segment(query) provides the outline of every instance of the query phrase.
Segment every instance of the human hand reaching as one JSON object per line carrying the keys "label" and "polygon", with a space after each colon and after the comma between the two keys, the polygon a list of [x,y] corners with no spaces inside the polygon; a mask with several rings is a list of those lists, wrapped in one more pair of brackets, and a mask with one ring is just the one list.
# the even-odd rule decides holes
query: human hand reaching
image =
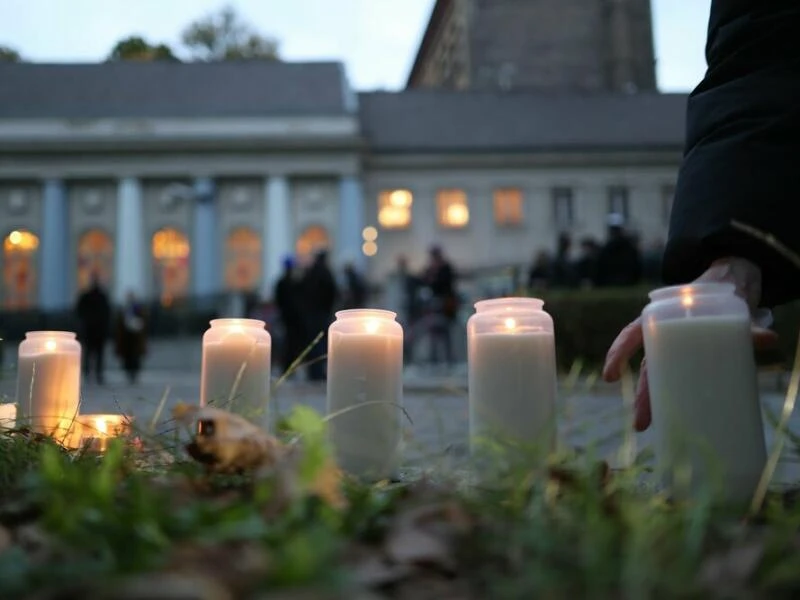
{"label": "human hand reaching", "polygon": [[[777,334],[768,329],[772,321],[771,311],[765,309],[757,310],[761,295],[761,273],[759,268],[748,260],[737,258],[725,258],[715,262],[699,277],[692,283],[713,282],[733,283],[736,288],[736,293],[746,301],[751,311],[753,340],[755,347],[760,349],[772,347],[777,341]],[[614,382],[620,379],[624,367],[630,359],[643,345],[642,319],[640,316],[624,328],[615,339],[607,354],[602,376],[605,381]],[[634,426],[637,431],[645,431],[651,423],[651,415],[646,360],[646,356],[642,362],[635,394]]]}

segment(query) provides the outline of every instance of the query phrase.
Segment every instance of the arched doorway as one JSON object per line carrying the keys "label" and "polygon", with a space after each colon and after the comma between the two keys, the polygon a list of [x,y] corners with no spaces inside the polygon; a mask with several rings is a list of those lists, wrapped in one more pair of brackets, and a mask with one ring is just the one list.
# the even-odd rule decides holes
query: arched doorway
{"label": "arched doorway", "polygon": [[161,303],[165,306],[171,305],[175,300],[186,296],[189,286],[190,260],[190,244],[186,235],[177,229],[171,228],[164,228],[154,234],[152,240],[152,251],[156,284]]}
{"label": "arched doorway", "polygon": [[257,233],[248,227],[239,227],[232,230],[227,238],[225,246],[225,282],[227,290],[236,291],[250,291],[257,288],[261,273],[261,240]]}
{"label": "arched doorway", "polygon": [[108,286],[111,280],[113,265],[113,257],[114,247],[110,236],[104,231],[100,229],[93,229],[85,232],[80,238],[78,244],[78,269],[77,273],[79,290],[84,290],[90,285],[93,275],[96,275],[104,286]]}
{"label": "arched doorway", "polygon": [[297,239],[295,249],[298,260],[303,264],[308,263],[315,253],[319,250],[328,248],[330,241],[327,229],[322,226],[317,225],[313,225],[306,228]]}
{"label": "arched doorway", "polygon": [[26,230],[13,230],[3,239],[3,287],[5,291],[2,304],[9,309],[23,309],[35,306],[37,286],[37,252],[39,245],[39,238],[31,232]]}

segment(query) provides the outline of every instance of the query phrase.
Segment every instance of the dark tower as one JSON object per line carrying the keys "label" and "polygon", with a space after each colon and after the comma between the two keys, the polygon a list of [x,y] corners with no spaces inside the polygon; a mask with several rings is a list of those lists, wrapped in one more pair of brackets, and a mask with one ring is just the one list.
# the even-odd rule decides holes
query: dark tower
{"label": "dark tower", "polygon": [[408,87],[434,87],[454,89],[520,89],[633,92],[656,90],[655,63],[650,0],[437,0],[408,81]]}

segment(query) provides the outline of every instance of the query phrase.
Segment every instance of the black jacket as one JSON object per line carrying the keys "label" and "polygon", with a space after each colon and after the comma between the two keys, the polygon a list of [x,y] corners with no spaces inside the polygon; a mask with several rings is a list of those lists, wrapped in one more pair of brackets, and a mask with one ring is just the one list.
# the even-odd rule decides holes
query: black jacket
{"label": "black jacket", "polygon": [[742,256],[760,265],[763,276],[762,305],[771,306],[800,298],[800,272],[765,243],[730,226],[733,219],[771,234],[794,251],[800,253],[800,0],[713,0],[706,48],[707,74],[688,100],[685,157],[679,174],[663,268],[666,283],[683,283],[698,277],[717,257]]}

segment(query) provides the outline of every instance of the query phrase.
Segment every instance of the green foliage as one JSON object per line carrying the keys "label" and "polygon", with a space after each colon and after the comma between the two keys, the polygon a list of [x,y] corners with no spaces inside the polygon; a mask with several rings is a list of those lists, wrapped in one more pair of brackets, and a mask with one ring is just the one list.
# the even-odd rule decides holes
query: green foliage
{"label": "green foliage", "polygon": [[236,11],[232,6],[227,6],[218,12],[202,18],[189,25],[182,34],[182,41],[195,59],[205,61],[242,60],[254,59],[273,60],[278,59],[278,45],[276,40],[262,35],[252,28]]}
{"label": "green foliage", "polygon": [[0,45],[0,62],[21,62],[22,58],[19,52],[8,46]]}
{"label": "green foliage", "polygon": [[110,53],[108,61],[178,61],[170,48],[164,44],[152,45],[143,38],[139,36],[132,36],[119,41],[115,46]]}

